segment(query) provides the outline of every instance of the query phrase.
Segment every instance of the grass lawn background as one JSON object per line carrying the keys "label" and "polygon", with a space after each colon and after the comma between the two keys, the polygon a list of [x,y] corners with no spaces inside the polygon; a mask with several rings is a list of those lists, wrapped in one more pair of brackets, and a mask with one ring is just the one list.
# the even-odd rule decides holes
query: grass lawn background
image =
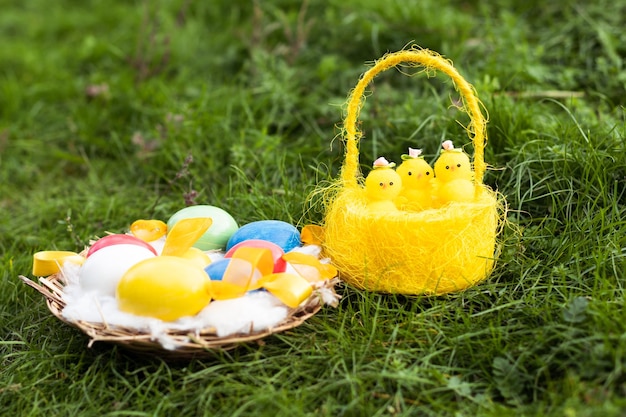
{"label": "grass lawn background", "polygon": [[[367,1],[85,1],[3,0],[0,21],[0,409],[7,415],[204,415],[375,416],[398,415],[513,415],[620,416],[626,411],[626,312],[624,306],[626,239],[626,119],[624,110],[626,89],[626,2],[613,0],[553,2],[501,0],[491,2],[411,0]],[[336,176],[344,153],[338,134],[347,94],[374,59],[412,43],[441,52],[474,85],[489,115],[486,183],[506,195],[510,209],[501,258],[489,280],[463,293],[437,297],[383,295],[342,287],[343,298],[337,309],[327,308],[296,329],[207,359],[175,364],[136,356],[109,344],[97,344],[88,349],[85,335],[53,318],[40,295],[16,279],[30,272],[33,252],[50,249],[80,251],[88,241],[106,231],[123,232],[135,218],[165,219],[187,204],[212,204],[228,210],[241,224],[263,219],[280,219],[298,226],[322,220],[320,209],[304,202],[316,185]],[[405,77],[393,70],[377,78],[362,114],[361,162],[367,167],[379,155],[397,161],[410,145],[434,156],[443,137],[467,142],[459,123],[466,120],[452,106],[454,90],[446,78]]]}

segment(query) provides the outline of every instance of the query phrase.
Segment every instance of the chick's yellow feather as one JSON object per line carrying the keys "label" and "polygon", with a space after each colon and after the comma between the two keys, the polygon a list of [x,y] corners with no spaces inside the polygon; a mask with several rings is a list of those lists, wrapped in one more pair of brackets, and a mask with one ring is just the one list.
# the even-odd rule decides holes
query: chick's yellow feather
{"label": "chick's yellow feather", "polygon": [[459,150],[452,151],[442,151],[441,155],[435,163],[434,168],[435,175],[440,184],[454,180],[461,179],[472,181],[473,175],[469,158],[466,154]]}
{"label": "chick's yellow feather", "polygon": [[396,171],[390,168],[378,168],[371,171],[366,178],[365,185],[365,191],[368,202],[368,208],[378,211],[393,210],[397,209],[393,201],[397,198],[401,190],[402,184],[402,180]]}
{"label": "chick's yellow feather", "polygon": [[430,166],[422,157],[406,159],[396,170],[402,180],[402,188],[399,199],[399,204],[403,209],[410,210],[423,210],[431,207],[433,197],[432,182],[434,177],[433,170]]}
{"label": "chick's yellow feather", "polygon": [[461,149],[455,148],[448,149],[444,148],[434,165],[434,170],[436,181],[436,201],[437,205],[444,205],[449,202],[453,201],[462,202],[468,202],[473,200],[475,196],[475,187],[473,182],[474,176],[469,157]]}

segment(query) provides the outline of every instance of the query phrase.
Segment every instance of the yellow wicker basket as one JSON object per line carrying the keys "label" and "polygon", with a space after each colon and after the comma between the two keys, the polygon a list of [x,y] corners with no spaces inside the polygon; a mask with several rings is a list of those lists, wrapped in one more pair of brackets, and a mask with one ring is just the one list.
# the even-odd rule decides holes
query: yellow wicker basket
{"label": "yellow wicker basket", "polygon": [[[375,62],[374,66],[364,73],[349,97],[344,127],[346,153],[339,179],[328,189],[323,190],[327,198],[324,225],[324,248],[343,280],[359,288],[375,291],[410,294],[441,294],[464,289],[486,278],[492,270],[497,253],[496,242],[503,206],[497,195],[482,182],[486,167],[483,154],[486,140],[486,121],[473,88],[457,71],[450,62],[431,50],[415,48],[388,54]],[[382,213],[368,210],[359,163],[358,144],[361,134],[357,129],[357,119],[364,100],[365,89],[377,74],[401,64],[423,68],[429,75],[435,70],[450,76],[463,101],[463,109],[471,118],[466,130],[473,143],[474,152],[473,159],[475,198],[470,202],[451,202],[439,208],[413,212],[405,211]]]}

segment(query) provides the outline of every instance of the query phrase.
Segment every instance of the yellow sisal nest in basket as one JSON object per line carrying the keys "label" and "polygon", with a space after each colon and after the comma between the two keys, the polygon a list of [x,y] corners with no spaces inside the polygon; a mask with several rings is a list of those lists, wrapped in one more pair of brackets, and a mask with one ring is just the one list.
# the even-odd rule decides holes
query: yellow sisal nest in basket
{"label": "yellow sisal nest in basket", "polygon": [[[481,182],[486,166],[483,156],[486,139],[485,120],[473,88],[457,71],[448,60],[429,50],[414,48],[385,55],[363,75],[350,95],[344,126],[346,153],[339,180],[323,192],[327,197],[324,224],[324,250],[340,273],[343,280],[357,287],[375,291],[411,294],[442,294],[465,289],[486,278],[493,268],[496,255],[496,240],[502,215],[502,204],[495,193]],[[362,175],[359,168],[358,142],[361,136],[356,127],[366,88],[376,75],[400,64],[423,67],[428,73],[437,70],[449,76],[463,99],[463,110],[468,113],[470,120],[467,131],[473,143],[474,198],[468,202],[449,202],[441,207],[417,211],[402,210],[386,212],[368,210]]]}

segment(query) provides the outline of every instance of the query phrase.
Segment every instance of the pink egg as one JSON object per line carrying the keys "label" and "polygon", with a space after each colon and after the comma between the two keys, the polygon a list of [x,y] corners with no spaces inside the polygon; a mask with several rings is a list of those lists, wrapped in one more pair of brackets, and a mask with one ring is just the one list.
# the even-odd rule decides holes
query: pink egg
{"label": "pink egg", "polygon": [[236,244],[229,249],[224,256],[226,258],[230,258],[237,249],[244,246],[249,247],[264,248],[268,249],[272,252],[272,256],[274,260],[274,268],[273,272],[278,273],[285,272],[286,268],[286,262],[282,258],[284,252],[282,248],[276,244],[272,242],[264,240],[256,239],[248,239],[250,240],[245,240]]}
{"label": "pink egg", "polygon": [[99,239],[91,246],[87,253],[87,257],[89,257],[97,251],[105,247],[122,244],[131,244],[140,246],[150,250],[157,256],[157,251],[148,243],[136,237],[131,235],[121,234],[112,234]]}
{"label": "pink egg", "polygon": [[106,295],[115,296],[116,288],[121,278],[126,272],[129,269],[140,261],[156,256],[154,251],[142,246],[134,244],[116,244],[114,245],[102,247],[86,259],[79,270],[79,281],[81,288],[87,291],[95,291],[101,295]]}

